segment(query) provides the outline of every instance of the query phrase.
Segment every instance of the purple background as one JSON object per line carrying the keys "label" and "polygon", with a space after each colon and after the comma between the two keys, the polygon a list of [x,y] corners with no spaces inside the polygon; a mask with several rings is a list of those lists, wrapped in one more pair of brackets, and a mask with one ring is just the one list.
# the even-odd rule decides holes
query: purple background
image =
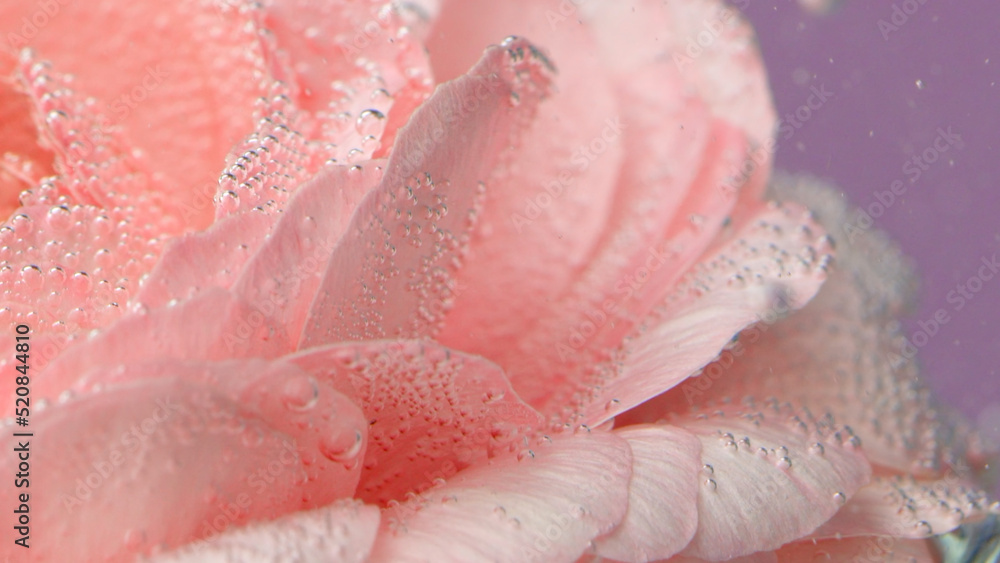
{"label": "purple background", "polygon": [[[983,258],[1000,252],[1000,152],[996,148],[1000,123],[1000,43],[995,34],[1000,25],[1000,3],[990,0],[949,3],[943,0],[909,1],[907,8],[920,7],[884,39],[878,20],[891,21],[893,2],[847,2],[825,18],[811,15],[788,0],[751,0],[744,11],[755,25],[770,75],[780,116],[793,111],[806,101],[811,86],[824,86],[835,95],[814,113],[789,140],[780,142],[777,163],[779,168],[810,173],[834,181],[854,204],[865,208],[876,201],[875,191],[887,191],[894,180],[903,180],[907,190],[873,224],[890,234],[915,261],[922,280],[918,312],[903,324],[908,335],[919,329],[917,321],[931,318],[937,309],[947,309],[950,321],[920,349],[918,356],[932,388],[947,402],[960,408],[995,445],[1000,442],[1000,276],[983,283],[981,291],[958,312],[947,294],[976,274]],[[964,140],[964,148],[948,150],[913,184],[901,167],[933,144],[938,128],[950,128]]]}

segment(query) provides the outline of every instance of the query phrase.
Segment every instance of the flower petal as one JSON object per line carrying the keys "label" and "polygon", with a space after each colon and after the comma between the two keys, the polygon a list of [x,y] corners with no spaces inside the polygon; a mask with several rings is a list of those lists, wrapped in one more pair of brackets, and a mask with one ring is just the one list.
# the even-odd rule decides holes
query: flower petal
{"label": "flower petal", "polygon": [[[95,0],[51,3],[52,11],[44,11],[40,5],[11,2],[0,5],[0,31],[17,47],[28,45],[59,68],[74,74],[81,90],[96,97],[99,106],[106,108],[110,123],[121,126],[129,138],[150,155],[150,165],[174,188],[170,196],[177,204],[187,201],[193,189],[213,180],[229,147],[252,129],[248,118],[254,99],[264,93],[261,78],[263,63],[255,27],[247,25],[247,14],[225,2],[189,0],[168,3],[119,5]],[[116,64],[102,64],[112,55]],[[24,22],[32,23],[32,37]],[[198,221],[206,221],[210,215],[202,215]]]}
{"label": "flower petal", "polygon": [[[69,390],[69,396],[93,393],[108,387],[127,385],[158,378],[176,378],[188,383],[206,386],[246,409],[250,409],[271,428],[294,441],[303,463],[304,483],[299,486],[304,507],[320,506],[338,498],[353,494],[360,478],[360,462],[364,457],[367,442],[368,424],[359,408],[347,397],[287,362],[253,359],[216,362],[173,360],[156,360],[117,366],[113,369],[97,368],[82,374],[77,384]],[[246,434],[247,441],[252,443],[258,438],[255,434]]]}
{"label": "flower petal", "polygon": [[818,255],[826,250],[816,232],[821,232],[797,205],[759,211],[753,221],[732,235],[731,240],[703,259],[685,281],[674,288],[666,303],[623,348],[619,362],[605,365],[597,371],[581,399],[581,406],[576,415],[581,421],[591,425],[599,424],[677,385],[709,362],[742,329],[769,311],[797,309],[813,297],[825,277],[825,260]]}
{"label": "flower petal", "polygon": [[952,474],[951,478],[937,481],[916,481],[911,478],[888,479],[880,478],[862,488],[835,516],[811,536],[818,538],[864,536],[888,536],[919,539],[948,532],[967,522],[977,522],[991,513],[1000,515],[1000,503],[991,503],[985,493],[966,485]]}
{"label": "flower petal", "polygon": [[[777,557],[774,552],[768,551],[763,552],[757,552],[749,555],[727,559],[726,563],[777,563]],[[703,559],[680,555],[667,560],[671,563],[708,563]]]}
{"label": "flower petal", "polygon": [[363,563],[367,561],[379,527],[380,515],[378,508],[353,501],[341,501],[316,510],[291,514],[270,522],[253,524],[186,546],[179,551],[153,558],[153,563],[271,563],[279,561],[342,563]]}
{"label": "flower petal", "polygon": [[344,394],[355,399],[369,421],[370,446],[365,460],[362,483],[356,496],[366,501],[382,504],[428,488],[438,479],[448,477],[471,464],[486,462],[487,455],[519,438],[526,427],[539,427],[542,421],[538,414],[515,395],[500,369],[481,358],[452,351],[435,343],[419,341],[401,342],[376,341],[365,343],[348,343],[307,350],[287,359]]}
{"label": "flower petal", "polygon": [[260,311],[235,298],[227,290],[212,288],[192,299],[178,305],[147,311],[142,310],[132,313],[99,334],[85,339],[77,339],[50,364],[44,372],[33,380],[33,396],[39,399],[53,400],[77,381],[82,374],[103,366],[108,367],[162,359],[219,360],[243,357],[259,357],[274,358],[288,351],[291,347],[286,337],[276,328],[262,323],[266,318]]}
{"label": "flower petal", "polygon": [[677,417],[672,423],[696,435],[702,442],[702,459],[704,466],[699,497],[698,530],[684,554],[711,560],[720,560],[778,548],[783,544],[800,538],[813,531],[835,514],[842,504],[869,480],[872,471],[863,455],[848,444],[838,442],[840,434],[829,428],[815,424],[804,432],[794,421],[792,412],[776,406],[765,413],[742,413],[731,410],[697,418]]}
{"label": "flower petal", "polygon": [[[605,228],[623,161],[624,137],[630,136],[635,123],[626,123],[606,69],[592,62],[600,56],[598,47],[586,25],[546,26],[547,5],[529,0],[494,2],[483,0],[453,0],[446,3],[431,29],[428,47],[436,75],[442,80],[461,75],[480,54],[482,38],[516,35],[536,39],[559,70],[553,77],[554,95],[541,103],[537,117],[513,152],[512,165],[490,183],[465,262],[457,277],[458,287],[475,287],[475,291],[459,291],[439,339],[453,348],[483,354],[499,362],[505,352],[512,354],[525,330],[559,300],[588,261]],[[509,251],[513,247],[533,249],[515,256]]]}
{"label": "flower petal", "polygon": [[0,51],[0,219],[7,219],[19,205],[19,196],[21,192],[37,183],[41,178],[53,175],[53,153],[45,148],[41,142],[33,118],[30,98],[18,86],[17,65],[14,57]]}
{"label": "flower petal", "polygon": [[386,511],[371,559],[373,563],[418,561],[461,562],[485,560],[567,562],[575,561],[595,537],[612,529],[624,516],[627,504],[629,471],[631,456],[627,443],[610,433],[596,432],[556,438],[548,443],[544,441],[529,451],[493,460],[489,466],[475,467],[399,506]]}
{"label": "flower petal", "polygon": [[[966,439],[949,424],[944,413],[932,404],[915,362],[903,356],[910,354],[897,329],[891,327],[907,302],[913,281],[897,249],[875,231],[857,238],[837,235],[837,265],[815,299],[802,309],[783,320],[773,313],[762,316],[760,325],[747,329],[721,358],[703,370],[710,378],[691,379],[672,392],[641,408],[650,411],[635,420],[652,421],[672,410],[685,410],[691,405],[753,397],[760,399],[772,397],[806,407],[818,416],[828,413],[840,424],[849,425],[865,445],[866,454],[874,464],[924,477],[939,475],[948,465],[957,465],[964,455]],[[773,187],[777,195],[805,203],[834,236],[851,221],[838,191],[810,178],[782,178]]]}
{"label": "flower petal", "polygon": [[[428,57],[418,38],[407,29],[404,11],[409,7],[370,0],[359,2],[348,1],[318,2],[312,0],[272,1],[263,3],[263,26],[271,32],[274,42],[271,65],[273,75],[291,86],[294,103],[318,119],[320,130],[304,133],[311,138],[319,138],[337,145],[334,156],[339,162],[352,162],[356,152],[363,159],[369,158],[377,151],[380,157],[388,154],[392,147],[396,130],[404,124],[414,109],[430,95],[433,84]],[[365,111],[374,111],[379,117],[375,118]]]}
{"label": "flower petal", "polygon": [[421,337],[436,331],[452,296],[453,275],[467,241],[472,218],[479,210],[483,185],[518,131],[533,115],[540,98],[546,93],[549,72],[546,61],[524,40],[510,40],[501,47],[491,47],[471,73],[438,88],[434,95],[416,112],[401,132],[380,186],[365,198],[344,238],[335,249],[299,343],[300,349],[337,341],[394,337]]}
{"label": "flower petal", "polygon": [[280,216],[271,235],[248,263],[232,290],[272,319],[269,324],[282,327],[292,342],[298,341],[307,314],[315,296],[332,251],[345,233],[354,212],[362,198],[376,185],[381,177],[385,161],[370,161],[361,169],[339,166],[329,167],[298,189]]}
{"label": "flower petal", "polygon": [[813,542],[805,541],[789,544],[776,552],[778,563],[826,562],[843,561],[877,561],[881,563],[937,563],[939,558],[928,541],[904,540],[890,537],[880,536]]}
{"label": "flower petal", "polygon": [[229,288],[233,285],[243,268],[264,241],[273,226],[274,218],[262,213],[226,217],[218,220],[205,230],[173,239],[166,247],[156,265],[142,283],[140,290],[133,300],[139,307],[156,308],[166,306],[172,301],[181,301],[191,299],[200,292],[211,287]]}
{"label": "flower petal", "polygon": [[[776,127],[776,114],[764,63],[752,28],[739,11],[730,4],[717,0],[700,0],[664,3],[653,0],[643,0],[633,5],[604,0],[580,5],[580,11],[599,37],[606,66],[618,72],[620,83],[627,83],[642,74],[644,68],[654,67],[659,74],[671,73],[678,76],[679,94],[664,97],[678,101],[682,96],[697,100],[706,106],[711,117],[738,127],[748,139],[748,148],[732,180],[717,184],[714,188],[740,189],[758,200],[770,173],[774,150],[773,133]],[[755,167],[748,177],[742,167],[749,164]],[[656,127],[662,136],[666,128]]]}
{"label": "flower petal", "polygon": [[[556,78],[557,84],[572,82],[580,52],[590,52],[604,65],[582,69],[586,81],[601,86],[601,69],[612,75],[617,108],[611,129],[601,108],[584,112],[595,117],[582,124],[578,117],[541,129],[547,136],[570,127],[573,134],[555,134],[558,139],[583,135],[583,148],[567,159],[593,175],[618,162],[614,151],[594,156],[587,145],[593,141],[607,149],[611,136],[624,150],[612,200],[587,182],[571,185],[553,206],[553,181],[559,186],[559,172],[548,165],[535,165],[528,154],[499,201],[488,194],[482,229],[470,246],[469,269],[458,274],[466,286],[496,288],[485,295],[462,292],[440,338],[449,345],[483,354],[504,367],[521,395],[547,413],[565,404],[569,398],[555,391],[584,367],[603,359],[676,280],[670,274],[684,271],[706,249],[734,200],[718,188],[746,158],[745,133],[722,119],[716,121],[675,66],[662,64],[662,42],[655,35],[642,33],[644,17],[667,25],[670,9],[650,5],[641,17],[633,13],[593,16],[586,5],[578,16],[569,4],[537,14],[535,28],[520,22],[533,18],[524,14],[541,6],[516,2],[484,5],[455,2],[446,6],[435,28],[440,34],[438,51],[432,38],[432,62],[447,76],[469,56],[460,39],[454,50],[455,36],[465,37],[467,13],[488,13],[480,26],[491,29],[505,24],[508,12],[525,33],[554,38],[546,43],[558,62],[565,59],[570,68]],[[510,240],[536,249],[513,263],[502,254],[488,249]],[[650,253],[672,253],[674,248],[684,249],[655,277],[649,278]],[[512,327],[491,304],[505,301],[530,322]],[[555,118],[571,108],[574,94],[584,90],[559,88],[559,106],[546,112]],[[608,137],[585,137],[585,125],[599,128],[602,117]],[[487,318],[485,329],[471,332],[465,329],[471,318]],[[582,215],[573,207],[577,197],[585,199],[590,215]],[[544,171],[541,189],[531,179],[536,171]],[[611,301],[617,309],[612,319],[602,308]],[[597,51],[584,30],[598,33]],[[636,272],[644,273],[648,279],[636,283]],[[692,216],[699,226],[694,230],[688,219]],[[581,339],[580,327],[592,333]],[[677,123],[676,127],[657,126],[665,122]],[[614,36],[629,38],[626,46]],[[594,87],[587,86],[588,102]],[[550,29],[539,29],[544,20]]]}
{"label": "flower petal", "polygon": [[[32,474],[32,522],[42,533],[32,543],[32,557],[38,561],[94,560],[128,560],[159,545],[174,547],[228,526],[279,515],[302,507],[302,465],[295,445],[256,417],[252,411],[201,386],[174,380],[148,380],[133,385],[114,388],[35,411],[30,421],[35,438],[4,437],[6,451],[29,440],[32,464],[45,470]],[[5,541],[0,553],[5,558],[19,558],[21,547]],[[16,456],[3,456],[2,467],[13,475]],[[3,484],[4,495],[13,498],[16,490],[12,480]]]}
{"label": "flower petal", "polygon": [[698,527],[699,475],[702,469],[701,442],[693,435],[676,427],[660,426],[634,426],[616,430],[615,434],[628,442],[633,455],[632,476],[630,481],[628,510],[622,523],[610,534],[599,539],[596,544],[598,554],[617,560],[639,562],[668,558],[682,550],[692,539]]}

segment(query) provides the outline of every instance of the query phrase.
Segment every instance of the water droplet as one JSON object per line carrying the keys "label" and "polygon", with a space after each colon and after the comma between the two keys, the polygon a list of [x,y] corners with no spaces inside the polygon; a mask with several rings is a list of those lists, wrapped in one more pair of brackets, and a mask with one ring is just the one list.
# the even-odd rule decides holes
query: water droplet
{"label": "water droplet", "polygon": [[816,455],[822,455],[826,452],[824,447],[821,443],[817,442],[809,446],[809,452]]}
{"label": "water droplet", "polygon": [[317,383],[311,376],[304,375],[291,378],[285,385],[283,390],[282,401],[285,406],[291,410],[300,412],[309,410],[317,403],[319,396],[319,389]]}
{"label": "water droplet", "polygon": [[790,469],[792,465],[792,461],[789,457],[785,456],[780,459],[775,465],[780,469],[785,470]]}
{"label": "water droplet", "polygon": [[29,216],[22,213],[20,213],[15,215],[11,218],[10,223],[14,228],[17,233],[23,236],[30,234],[33,229],[33,224]]}
{"label": "water droplet", "polygon": [[359,135],[363,137],[370,136],[377,137],[381,135],[385,126],[385,118],[384,114],[377,110],[373,109],[366,109],[359,114],[356,123],[356,129]]}
{"label": "water droplet", "polygon": [[847,502],[846,495],[842,492],[838,492],[833,495],[834,500],[839,504],[843,505]]}
{"label": "water droplet", "polygon": [[44,282],[44,277],[40,268],[35,265],[29,265],[22,268],[21,273],[21,282],[30,290],[37,290],[41,288]]}
{"label": "water droplet", "polygon": [[704,482],[705,487],[710,491],[714,491],[713,492],[717,490],[717,482],[713,479],[706,479]]}
{"label": "water droplet", "polygon": [[334,435],[325,437],[321,439],[319,444],[320,452],[329,460],[342,463],[349,468],[354,464],[364,445],[364,439],[362,433],[358,430],[351,432],[338,432]]}
{"label": "water droplet", "polygon": [[240,199],[238,193],[232,190],[228,190],[219,196],[218,206],[220,211],[229,214],[238,210],[240,205]]}

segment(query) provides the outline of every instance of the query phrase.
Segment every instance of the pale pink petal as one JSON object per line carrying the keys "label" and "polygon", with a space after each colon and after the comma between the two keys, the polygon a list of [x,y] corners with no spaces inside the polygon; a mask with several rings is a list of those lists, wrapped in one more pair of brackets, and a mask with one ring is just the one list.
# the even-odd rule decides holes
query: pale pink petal
{"label": "pale pink petal", "polygon": [[[727,559],[726,563],[777,563],[777,557],[775,552],[769,551],[759,552],[744,556]],[[682,555],[678,555],[660,563],[708,563],[706,560]],[[811,562],[797,562],[800,563],[813,563]]]}
{"label": "pale pink petal", "polygon": [[[231,148],[215,184],[211,187],[210,194],[214,194],[215,215],[216,220],[229,215],[262,212],[269,215],[277,215],[298,187],[314,176],[333,157],[329,145],[306,138],[300,131],[309,127],[314,120],[309,115],[295,107],[286,93],[286,85],[276,82],[271,87],[267,97],[261,99],[257,124],[252,133]],[[199,211],[199,205],[194,205],[185,212],[191,216]]]}
{"label": "pale pink petal", "polygon": [[[302,461],[294,443],[256,417],[252,407],[242,406],[203,387],[174,380],[148,380],[61,403],[32,413],[30,429],[34,437],[4,436],[4,449],[11,452],[19,443],[29,442],[32,468],[45,468],[31,473],[32,560],[41,561],[98,560],[125,561],[156,546],[175,547],[225,528],[262,518],[271,518],[308,505],[302,497]],[[23,557],[22,547],[4,541],[0,556],[7,559]],[[0,464],[12,476],[16,471],[17,457],[5,455]],[[13,478],[2,485],[4,496],[16,498]],[[339,489],[341,496],[351,491]]]}
{"label": "pale pink petal", "polygon": [[148,308],[159,308],[175,300],[180,301],[190,299],[202,291],[212,287],[228,288],[233,285],[245,265],[259,248],[269,233],[276,218],[265,213],[249,213],[241,215],[222,218],[205,230],[173,239],[166,247],[156,265],[142,282],[140,290],[132,302]]}
{"label": "pale pink petal", "polygon": [[99,334],[77,339],[51,363],[43,373],[33,380],[33,397],[51,400],[70,387],[85,373],[96,368],[164,359],[215,360],[244,357],[274,358],[290,350],[289,341],[278,328],[266,325],[264,313],[219,288],[210,288],[192,299],[177,305],[147,311],[140,310],[130,314]]}
{"label": "pale pink petal", "polygon": [[[304,506],[321,506],[334,499],[353,494],[361,475],[360,461],[364,458],[367,441],[368,424],[359,408],[346,396],[287,362],[253,359],[216,362],[162,359],[117,366],[113,368],[99,367],[80,374],[79,380],[60,399],[97,392],[105,388],[131,385],[146,380],[162,378],[175,378],[191,384],[203,385],[250,410],[272,428],[295,442],[299,454],[303,461],[303,474],[306,480],[298,487]],[[254,435],[248,435],[248,440],[256,439]]]}
{"label": "pale pink petal", "polygon": [[[572,400],[580,381],[580,374],[606,359],[643,317],[662,300],[679,277],[697,261],[715,238],[731,203],[710,187],[717,186],[742,151],[744,140],[735,129],[722,122],[711,126],[712,138],[705,148],[690,184],[676,185],[672,179],[652,184],[630,182],[613,209],[613,215],[599,246],[570,289],[558,301],[549,303],[513,346],[502,347],[489,355],[509,372],[516,389],[532,404],[549,414],[556,413]],[[680,204],[666,205],[659,189],[669,191],[679,189],[684,193]]]}
{"label": "pale pink petal", "polygon": [[[39,4],[8,2],[0,6],[0,30],[12,47],[31,46],[42,58],[52,60],[57,67],[75,75],[81,91],[95,96],[98,105],[109,118],[108,123],[122,127],[128,137],[149,154],[151,167],[173,187],[170,197],[177,204],[187,201],[194,191],[215,178],[227,150],[253,127],[249,118],[254,99],[263,93],[263,56],[257,46],[258,33],[245,12],[228,3],[193,0],[147,4],[112,4],[95,0],[83,0],[72,2],[54,2],[48,12]],[[207,207],[195,222],[203,225],[211,216]]]}
{"label": "pale pink petal", "polygon": [[381,2],[322,2],[306,1],[253,3],[244,7],[257,28],[263,30],[260,43],[270,76],[276,79],[257,107],[258,124],[255,131],[231,150],[219,182],[216,198],[216,217],[252,210],[276,213],[282,210],[289,195],[327,164],[356,165],[375,156],[387,156],[394,143],[396,132],[430,93],[432,85],[426,53],[406,27],[400,8]]}
{"label": "pale pink petal", "polygon": [[372,563],[391,562],[417,562],[518,561],[573,562],[580,556],[594,538],[609,531],[623,518],[627,505],[631,455],[627,443],[608,432],[596,432],[541,441],[518,454],[493,460],[490,465],[472,468],[398,506],[384,511],[381,531],[371,558]]}
{"label": "pale pink petal", "polygon": [[786,546],[776,552],[778,563],[823,563],[865,561],[876,561],[880,563],[938,563],[939,557],[929,541],[907,540],[884,536],[868,537],[814,542],[808,541],[796,542]]}
{"label": "pale pink petal", "polygon": [[391,337],[417,337],[435,332],[452,297],[454,275],[482,198],[482,186],[516,136],[533,115],[541,97],[546,94],[549,71],[544,60],[529,43],[513,39],[502,46],[489,48],[480,63],[468,74],[441,87],[414,115],[399,135],[382,182],[362,203],[346,234],[334,251],[299,344],[300,349],[336,341]]}
{"label": "pale pink petal", "polygon": [[[455,348],[486,355],[497,361],[506,360],[504,353],[512,354],[526,329],[558,301],[590,258],[604,230],[614,198],[626,140],[640,124],[625,119],[627,109],[618,103],[608,71],[593,62],[599,57],[599,48],[585,25],[548,26],[546,19],[549,5],[528,0],[502,2],[457,0],[447,2],[431,30],[428,47],[438,80],[460,76],[480,55],[483,38],[500,38],[512,34],[537,40],[558,71],[553,78],[554,96],[541,102],[537,117],[514,152],[512,165],[490,183],[464,266],[457,275],[459,290],[454,307],[448,314],[440,340]],[[512,254],[510,248],[531,248],[531,252]],[[635,135],[635,145],[645,135]]]}
{"label": "pale pink petal", "polygon": [[88,92],[80,90],[74,78],[37,57],[30,51],[24,51],[18,61],[18,82],[31,101],[31,114],[34,119],[40,143],[54,153],[54,175],[34,186],[21,196],[24,205],[45,205],[74,204],[95,206],[134,222],[134,226],[162,234],[175,234],[182,226],[174,208],[165,201],[165,187],[151,176],[147,160],[124,137],[120,128],[110,123],[106,108],[96,108]]}
{"label": "pale pink petal", "polygon": [[354,162],[369,158],[377,152],[379,157],[387,155],[392,148],[396,130],[405,124],[412,111],[430,95],[433,85],[427,54],[420,40],[407,28],[406,4],[390,4],[377,0],[318,2],[312,0],[270,1],[263,3],[263,25],[273,34],[274,50],[271,57],[272,74],[291,86],[294,103],[316,117],[319,130],[303,132],[308,136],[320,138],[335,145],[333,157],[340,162]]}
{"label": "pale pink petal", "polygon": [[[558,66],[564,59],[569,68],[558,76],[555,83],[571,82],[577,70],[584,72],[588,101],[594,99],[602,68],[612,75],[617,110],[611,123],[599,108],[586,111],[590,121],[581,122],[579,117],[540,129],[551,139],[552,131],[571,130],[555,137],[574,139],[603,124],[604,137],[592,132],[582,143],[606,147],[598,156],[577,141],[568,143],[576,152],[567,158],[536,164],[530,154],[521,159],[500,202],[488,194],[483,226],[470,246],[469,273],[460,272],[461,287],[495,287],[493,293],[460,292],[454,312],[449,315],[442,340],[453,346],[483,354],[505,367],[520,394],[535,406],[550,412],[570,398],[553,392],[581,368],[604,358],[675,280],[671,275],[686,270],[712,239],[733,201],[717,187],[743,162],[746,149],[743,133],[722,120],[714,125],[705,106],[685,85],[679,70],[657,58],[661,47],[636,30],[627,30],[629,57],[627,74],[620,71],[622,57],[607,57],[604,67],[593,68],[592,59],[601,60],[616,40],[603,36],[596,52],[587,31],[610,26],[603,18],[585,18],[570,4],[542,7],[518,2],[484,6],[455,2],[444,7],[437,52],[432,34],[432,61],[446,76],[461,66],[470,53],[460,47],[473,32],[460,14],[490,12],[479,26],[490,29],[505,24],[507,16],[520,22],[525,10],[538,9],[536,27],[518,23],[525,34],[557,38],[547,43]],[[584,180],[559,190],[559,164],[580,165],[592,176],[608,166],[618,166],[613,200]],[[513,263],[488,250],[501,243],[532,246],[539,261],[523,257]],[[557,107],[546,113],[556,118],[571,107],[577,89],[560,87]],[[649,278],[650,253],[671,254],[682,249],[656,277]],[[514,328],[492,303],[506,302],[529,321]],[[487,318],[485,330],[469,331],[464,329],[472,318]],[[594,52],[585,69],[575,67],[581,52]],[[650,7],[651,18],[665,20],[665,10]],[[609,302],[617,309],[612,316],[602,309]],[[616,161],[618,147],[625,150],[620,166]],[[595,228],[595,219],[605,216],[603,228]],[[588,326],[593,332],[581,338],[580,328]],[[586,201],[586,215],[573,204]],[[542,187],[529,180],[540,173]],[[637,283],[636,272],[648,277]],[[566,192],[556,198],[548,192]],[[674,128],[655,125],[670,122]]]}
{"label": "pale pink petal", "polygon": [[843,433],[813,422],[803,430],[799,424],[802,419],[789,410],[776,406],[763,412],[719,411],[711,416],[677,417],[672,423],[696,435],[702,442],[702,460],[705,465],[699,479],[698,530],[684,554],[711,560],[720,560],[773,549],[809,534],[835,514],[848,499],[870,479],[871,470],[863,455],[848,442],[842,443]]}
{"label": "pale pink petal", "polygon": [[15,72],[17,65],[14,57],[4,52],[0,52],[0,219],[7,219],[19,205],[19,196],[22,191],[34,185],[43,177],[52,175],[54,155],[41,144],[35,124],[32,118],[32,106],[30,99],[18,84],[19,79]]}
{"label": "pale pink petal", "polygon": [[4,284],[3,305],[14,323],[27,322],[35,332],[70,335],[101,327],[119,318],[140,277],[152,267],[167,235],[177,230],[179,222],[168,214],[156,195],[149,193],[150,180],[115,133],[99,126],[100,115],[89,109],[86,100],[67,88],[72,82],[26,54],[19,60],[21,85],[31,101],[42,141],[55,153],[55,175],[21,194],[22,207],[0,228],[0,275]]}
{"label": "pale pink petal", "polygon": [[665,305],[651,317],[641,331],[624,345],[619,361],[599,368],[578,400],[582,403],[575,416],[587,424],[599,424],[679,384],[713,359],[735,334],[770,310],[780,308],[786,311],[800,307],[811,299],[825,278],[825,261],[820,254],[827,251],[818,235],[822,232],[809,219],[802,208],[792,205],[760,211],[752,222],[733,234],[730,241],[702,260],[682,283],[672,290]]}
{"label": "pale pink petal", "polygon": [[269,324],[282,327],[292,342],[298,341],[309,308],[315,296],[332,251],[346,231],[354,211],[364,196],[379,183],[385,161],[368,161],[363,169],[335,166],[325,169],[299,188],[281,214],[271,235],[247,264],[232,289],[235,293],[264,312],[271,320]]}
{"label": "pale pink petal", "polygon": [[597,551],[600,555],[618,560],[640,562],[667,558],[681,551],[692,539],[698,527],[698,501],[701,469],[701,443],[696,437],[678,427],[660,426],[637,426],[616,430],[615,434],[628,442],[633,455],[632,476],[629,485],[629,499],[628,510],[622,523],[610,534],[597,540]]}
{"label": "pale pink petal", "polygon": [[711,116],[738,127],[747,135],[748,145],[739,162],[731,168],[725,180],[713,186],[731,199],[739,191],[753,199],[759,199],[770,173],[775,147],[773,135],[776,124],[776,114],[764,65],[752,28],[733,5],[716,0],[665,3],[646,0],[634,5],[605,0],[581,5],[579,10],[593,26],[602,44],[602,52],[607,65],[617,70],[622,83],[629,83],[646,68],[653,67],[661,74],[669,73],[677,76],[681,94],[664,98],[678,100],[682,95],[705,105]]}
{"label": "pale pink petal", "polygon": [[829,412],[838,423],[850,426],[863,443],[867,455],[874,464],[923,476],[935,476],[964,456],[966,437],[955,431],[939,408],[933,405],[915,362],[903,356],[912,352],[891,324],[900,314],[912,287],[912,278],[897,249],[876,231],[856,237],[842,236],[843,226],[852,220],[841,201],[839,190],[824,187],[818,180],[784,178],[775,184],[775,194],[805,203],[836,238],[837,260],[827,281],[811,304],[782,320],[783,310],[762,311],[759,324],[744,331],[722,356],[703,370],[701,377],[688,380],[668,394],[638,409],[646,412],[626,415],[637,421],[653,421],[672,411],[687,410],[691,405],[753,397],[760,399],[773,397],[809,408],[817,417]]}
{"label": "pale pink petal", "polygon": [[879,478],[862,488],[835,516],[812,535],[819,538],[881,535],[908,538],[926,538],[932,535],[946,533],[965,523],[978,521],[992,513],[1000,515],[1000,503],[990,501],[984,492],[969,486],[954,475],[949,479],[934,481],[916,481],[911,478]]}
{"label": "pale pink petal", "polygon": [[512,446],[528,428],[541,426],[542,418],[516,396],[500,369],[482,358],[452,351],[432,342],[377,342],[349,343],[308,350],[286,359],[356,401],[369,421],[370,443],[365,460],[362,481],[356,496],[366,501],[382,504],[431,487],[436,479],[447,478],[469,465],[486,462],[488,454]]}
{"label": "pale pink petal", "polygon": [[179,551],[153,558],[153,563],[272,563],[281,561],[337,563],[366,563],[379,526],[380,514],[378,508],[353,501],[342,501],[308,512],[297,512],[266,523],[253,524],[186,546]]}
{"label": "pale pink petal", "polygon": [[[687,89],[697,97],[707,101],[713,115],[740,126],[755,144],[763,143],[772,136],[776,118],[766,73],[752,28],[735,7],[718,0],[698,0],[666,3],[644,0],[632,5],[604,0],[581,5],[579,10],[598,35],[606,64],[624,76],[629,76],[637,69],[653,61],[669,66],[671,72],[679,72]],[[560,17],[552,20],[562,25],[573,25],[578,14],[564,14],[560,5]]]}

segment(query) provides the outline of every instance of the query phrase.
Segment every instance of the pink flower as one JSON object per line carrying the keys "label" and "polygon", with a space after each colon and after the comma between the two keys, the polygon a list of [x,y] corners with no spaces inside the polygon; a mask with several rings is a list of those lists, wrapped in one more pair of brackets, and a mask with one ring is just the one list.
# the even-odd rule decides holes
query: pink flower
{"label": "pink flower", "polygon": [[932,561],[931,537],[999,511],[974,485],[986,450],[931,400],[889,326],[906,302],[910,278],[892,246],[875,235],[836,248],[830,234],[848,213],[832,191],[810,180],[770,175],[775,114],[751,30],[734,10],[709,0],[684,3],[456,0],[385,6],[376,1],[181,0],[164,4],[47,0],[0,6],[7,51],[0,53],[0,201],[9,217],[0,233],[2,350],[5,423],[2,498],[27,507],[26,521],[0,549],[11,560],[287,561],[698,561],[806,561],[825,553],[835,561],[875,552]]}

